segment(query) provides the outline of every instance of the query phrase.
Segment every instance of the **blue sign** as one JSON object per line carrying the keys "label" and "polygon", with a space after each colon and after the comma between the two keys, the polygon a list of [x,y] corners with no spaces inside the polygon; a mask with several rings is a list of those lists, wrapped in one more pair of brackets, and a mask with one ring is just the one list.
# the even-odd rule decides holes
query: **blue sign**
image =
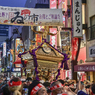
{"label": "blue sign", "polygon": [[12,68],[12,72],[21,72],[21,68]]}
{"label": "blue sign", "polygon": [[8,36],[9,26],[7,25],[0,25],[0,36]]}

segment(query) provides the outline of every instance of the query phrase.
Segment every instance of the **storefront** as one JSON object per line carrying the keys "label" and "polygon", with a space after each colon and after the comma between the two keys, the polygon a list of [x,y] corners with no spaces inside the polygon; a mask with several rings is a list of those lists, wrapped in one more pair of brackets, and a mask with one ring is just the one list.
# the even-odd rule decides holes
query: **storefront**
{"label": "storefront", "polygon": [[[77,72],[77,75],[81,75],[82,77],[81,81],[83,81],[87,79],[90,80],[87,76],[87,73],[85,72],[89,72],[85,69],[89,64],[90,63],[85,63],[86,57],[86,47],[82,47],[81,49],[80,47],[80,51],[78,57],[78,61],[77,59],[78,62],[76,66],[74,67],[74,71]],[[77,76],[77,78],[78,78],[78,77]]]}
{"label": "storefront", "polygon": [[86,76],[87,80],[92,81],[90,82],[95,81],[95,62],[89,62],[87,63],[86,63],[78,65],[75,66],[74,69],[75,72],[83,72],[83,70],[86,74]]}

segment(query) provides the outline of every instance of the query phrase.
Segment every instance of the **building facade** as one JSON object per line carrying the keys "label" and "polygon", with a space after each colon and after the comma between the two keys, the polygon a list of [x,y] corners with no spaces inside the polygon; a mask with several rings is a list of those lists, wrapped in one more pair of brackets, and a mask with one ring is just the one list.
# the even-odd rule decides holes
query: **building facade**
{"label": "building facade", "polygon": [[[95,8],[94,3],[95,5],[95,0],[89,0],[91,1],[87,0],[87,8],[86,15],[87,13],[86,18],[86,22],[88,26],[87,33],[87,37],[86,50],[86,62],[90,63],[91,65],[92,63],[94,67],[95,65]],[[89,80],[90,78],[90,81],[94,81],[95,83],[95,71],[89,71],[91,72],[87,72],[87,76]]]}
{"label": "building facade", "polygon": [[86,46],[86,60],[81,64],[77,66],[74,67],[78,70],[74,70],[76,71],[83,72],[83,70],[86,74],[86,79],[92,82],[93,80],[95,83],[95,9],[94,11],[95,7],[94,5],[95,1],[95,0],[89,0],[91,1],[87,0],[81,0],[83,1],[82,8],[82,13],[83,17],[82,15],[83,25],[83,34],[86,34],[85,38],[86,40],[86,44],[84,43]]}

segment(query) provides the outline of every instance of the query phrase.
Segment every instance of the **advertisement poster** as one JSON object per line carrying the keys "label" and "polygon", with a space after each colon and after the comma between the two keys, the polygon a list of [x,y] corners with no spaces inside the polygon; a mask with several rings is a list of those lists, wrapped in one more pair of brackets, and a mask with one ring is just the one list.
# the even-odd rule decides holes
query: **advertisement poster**
{"label": "advertisement poster", "polygon": [[36,34],[36,46],[39,46],[41,44],[42,40],[42,35],[40,34]]}
{"label": "advertisement poster", "polygon": [[71,44],[70,45],[71,41],[71,33],[68,31],[63,31],[61,32],[60,33],[61,39],[61,43],[62,51],[63,53],[70,52],[70,48]]}
{"label": "advertisement poster", "polygon": [[[56,49],[57,47],[57,35],[53,36],[50,36],[50,43],[53,47],[54,45]],[[56,34],[57,32],[57,28],[50,28],[50,33]]]}
{"label": "advertisement poster", "polygon": [[57,9],[57,0],[50,0],[50,9]]}
{"label": "advertisement poster", "polygon": [[15,44],[15,48],[16,46],[15,52],[16,60],[20,60],[20,58],[18,56],[19,53],[23,53],[24,51],[24,47],[22,48],[20,47],[24,45],[23,44],[22,40],[19,39],[21,38],[17,38]]}

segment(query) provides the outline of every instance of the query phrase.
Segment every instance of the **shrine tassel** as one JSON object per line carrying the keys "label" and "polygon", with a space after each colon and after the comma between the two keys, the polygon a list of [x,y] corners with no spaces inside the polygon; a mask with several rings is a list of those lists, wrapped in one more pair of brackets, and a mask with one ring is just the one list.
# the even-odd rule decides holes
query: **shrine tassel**
{"label": "shrine tassel", "polygon": [[61,64],[60,68],[58,69],[58,73],[56,77],[56,81],[57,80],[60,74],[61,67],[62,69],[63,67],[63,63],[65,66],[64,70],[65,69],[69,69],[67,63],[65,65],[64,63],[69,59],[67,55],[66,54],[62,54],[64,55],[64,59]]}
{"label": "shrine tassel", "polygon": [[36,57],[35,50],[32,50],[34,60],[34,64],[36,75],[36,80],[39,80],[37,67],[38,67],[37,58]]}

